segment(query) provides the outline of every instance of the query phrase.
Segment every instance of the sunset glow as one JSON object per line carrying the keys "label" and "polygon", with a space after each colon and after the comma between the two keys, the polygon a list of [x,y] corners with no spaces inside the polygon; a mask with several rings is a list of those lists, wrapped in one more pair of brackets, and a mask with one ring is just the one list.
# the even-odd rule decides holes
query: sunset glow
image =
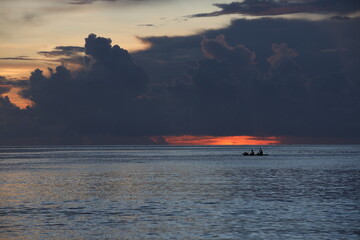
{"label": "sunset glow", "polygon": [[25,99],[21,97],[18,93],[21,89],[16,87],[12,87],[10,91],[0,96],[5,96],[9,97],[10,101],[17,106],[22,109],[25,109],[26,107],[31,105],[33,103],[29,100]]}
{"label": "sunset glow", "polygon": [[240,145],[360,143],[359,107],[360,101],[360,74],[358,70],[360,55],[360,37],[355,33],[360,24],[360,1],[352,0],[258,0],[185,0],[179,1],[143,0],[0,0],[0,117],[0,145],[52,144],[57,145],[81,144],[94,145],[110,144],[161,145]]}
{"label": "sunset glow", "polygon": [[279,144],[280,142],[277,137],[266,137],[244,136],[201,136],[184,135],[180,136],[162,136],[170,145],[266,145]]}

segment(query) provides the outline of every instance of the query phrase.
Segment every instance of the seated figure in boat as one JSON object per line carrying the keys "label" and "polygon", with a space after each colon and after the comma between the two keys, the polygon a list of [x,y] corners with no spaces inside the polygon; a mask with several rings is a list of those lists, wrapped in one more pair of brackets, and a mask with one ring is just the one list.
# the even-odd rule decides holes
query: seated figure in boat
{"label": "seated figure in boat", "polygon": [[268,156],[268,154],[264,154],[262,149],[260,148],[258,152],[257,151],[256,155],[252,149],[250,153],[248,152],[243,152],[243,154],[241,155],[248,156]]}

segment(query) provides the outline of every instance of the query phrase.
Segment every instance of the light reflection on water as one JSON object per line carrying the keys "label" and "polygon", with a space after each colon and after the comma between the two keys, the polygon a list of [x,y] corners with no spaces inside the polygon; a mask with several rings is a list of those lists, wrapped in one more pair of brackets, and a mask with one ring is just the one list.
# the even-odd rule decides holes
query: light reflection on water
{"label": "light reflection on water", "polygon": [[118,146],[88,147],[70,146],[62,147],[0,148],[0,239],[222,239],[360,239],[360,169],[360,146],[271,146],[262,148],[271,156],[261,157],[244,157],[240,155],[250,147],[178,147]]}

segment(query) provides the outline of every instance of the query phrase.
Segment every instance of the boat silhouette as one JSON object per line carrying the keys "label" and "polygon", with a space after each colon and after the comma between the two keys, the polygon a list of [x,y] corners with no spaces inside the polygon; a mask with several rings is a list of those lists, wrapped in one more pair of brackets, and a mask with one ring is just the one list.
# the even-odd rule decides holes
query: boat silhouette
{"label": "boat silhouette", "polygon": [[245,152],[241,155],[246,156],[267,156],[270,154],[266,154],[256,153],[257,154]]}

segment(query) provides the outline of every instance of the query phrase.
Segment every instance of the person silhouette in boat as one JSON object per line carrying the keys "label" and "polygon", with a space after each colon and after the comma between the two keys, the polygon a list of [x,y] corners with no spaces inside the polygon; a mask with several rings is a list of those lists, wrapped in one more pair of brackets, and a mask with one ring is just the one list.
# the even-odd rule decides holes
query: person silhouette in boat
{"label": "person silhouette in boat", "polygon": [[254,155],[255,155],[254,151],[252,149],[249,155],[253,156]]}
{"label": "person silhouette in boat", "polygon": [[258,153],[256,154],[262,156],[263,154],[263,150],[260,148]]}

